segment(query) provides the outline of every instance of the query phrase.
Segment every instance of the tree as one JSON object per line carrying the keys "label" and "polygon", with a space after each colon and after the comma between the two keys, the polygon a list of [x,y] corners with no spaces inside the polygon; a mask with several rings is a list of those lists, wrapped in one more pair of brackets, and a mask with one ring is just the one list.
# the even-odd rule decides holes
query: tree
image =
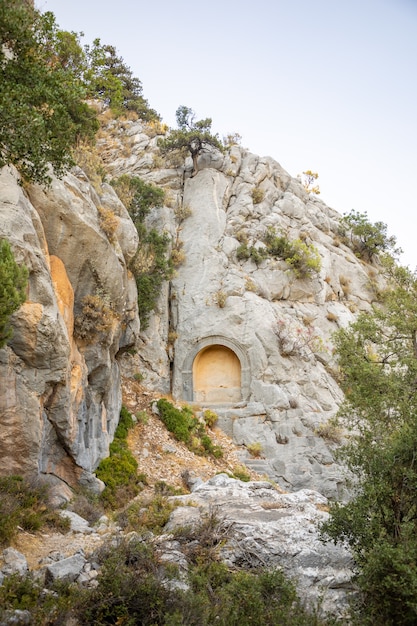
{"label": "tree", "polygon": [[27,285],[28,271],[25,266],[19,266],[16,262],[8,240],[2,239],[0,242],[0,348],[2,348],[12,336],[12,331],[10,325],[10,317],[23,303],[26,299],[26,289]]}
{"label": "tree", "polygon": [[331,508],[329,521],[323,526],[323,533],[335,541],[345,541],[352,548],[357,568],[357,581],[361,591],[360,624],[411,625],[417,623],[417,339],[417,277],[405,268],[397,267],[391,259],[385,263],[392,284],[384,295],[382,305],[375,306],[372,313],[362,313],[350,327],[338,331],[335,342],[340,368],[340,381],[346,397],[339,414],[339,422],[348,429],[349,437],[340,454],[355,478],[353,499],[345,505],[337,504]]}
{"label": "tree", "polygon": [[344,214],[340,224],[341,228],[341,234],[345,237],[350,230],[350,242],[352,247],[360,257],[363,257],[370,261],[377,255],[388,253],[396,257],[401,253],[401,249],[396,247],[396,237],[387,235],[387,225],[381,221],[375,222],[373,225],[368,219],[367,213],[360,213],[353,210],[348,214]]}
{"label": "tree", "polygon": [[192,177],[198,172],[198,166],[197,161],[198,157],[202,152],[207,151],[210,147],[215,148],[223,152],[224,148],[217,134],[213,135],[211,131],[212,119],[208,118],[197,121],[195,121],[195,114],[193,110],[185,106],[180,106],[176,112],[176,117],[178,129],[172,130],[167,138],[159,140],[159,146],[163,154],[176,150],[185,153],[189,152],[193,161],[193,168]]}
{"label": "tree", "polygon": [[72,165],[71,148],[79,138],[92,138],[98,127],[94,112],[84,101],[86,92],[70,62],[59,55],[65,47],[52,13],[41,14],[28,4],[17,0],[0,0],[0,167],[9,164],[15,165],[25,179],[46,184],[50,179],[48,172],[50,164],[58,176]]}
{"label": "tree", "polygon": [[320,189],[318,185],[314,185],[319,176],[318,173],[307,170],[302,173],[302,183],[305,190],[309,193],[320,195]]}
{"label": "tree", "polygon": [[117,114],[127,110],[136,112],[141,119],[147,121],[160,119],[159,115],[151,108],[142,94],[142,85],[140,80],[136,77],[118,54],[114,46],[101,44],[100,39],[95,39],[92,46],[85,46],[88,68],[85,74],[85,81],[89,97],[98,97],[107,102],[113,111]]}

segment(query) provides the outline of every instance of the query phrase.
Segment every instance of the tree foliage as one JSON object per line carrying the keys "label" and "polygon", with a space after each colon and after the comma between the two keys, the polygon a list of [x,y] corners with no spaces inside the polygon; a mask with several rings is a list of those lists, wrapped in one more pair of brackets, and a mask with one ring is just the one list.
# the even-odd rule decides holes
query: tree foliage
{"label": "tree foliage", "polygon": [[18,0],[0,0],[0,167],[7,164],[14,164],[26,179],[43,183],[49,182],[48,168],[50,163],[59,176],[72,164],[71,147],[79,137],[92,137],[97,129],[96,116],[84,101],[85,91],[72,67],[76,57],[63,58],[60,53],[64,46],[63,39],[51,13],[41,14],[29,5]]}
{"label": "tree foliage", "polygon": [[73,163],[71,148],[81,139],[92,141],[98,126],[95,110],[87,104],[87,98],[103,100],[117,114],[127,111],[135,111],[142,120],[160,119],[157,113],[151,109],[142,94],[142,85],[112,46],[102,44],[97,38],[91,46],[82,46],[80,39],[81,34],[61,30],[56,23],[54,15],[50,11],[43,14],[22,0],[0,0],[0,166],[14,164],[26,180],[47,184],[50,180],[49,171],[50,164],[56,175],[61,176]]}
{"label": "tree foliage", "polygon": [[10,324],[10,317],[23,303],[26,299],[26,290],[28,274],[27,268],[23,265],[19,266],[16,262],[8,240],[4,239],[0,241],[0,348],[2,348],[12,336],[12,330]]}
{"label": "tree foliage", "polygon": [[319,185],[315,184],[319,176],[318,173],[310,171],[312,170],[307,170],[302,173],[301,179],[303,186],[307,192],[307,193],[311,193],[316,195],[320,195],[320,190]]}
{"label": "tree foliage", "polygon": [[198,172],[198,157],[202,152],[207,151],[210,147],[218,149],[222,152],[224,148],[217,134],[211,133],[212,118],[207,118],[196,121],[194,112],[192,109],[182,105],[176,110],[176,117],[178,128],[171,131],[167,138],[160,139],[159,144],[162,153],[167,153],[174,150],[179,151],[185,154],[189,152],[193,161],[193,176]]}
{"label": "tree foliage", "polygon": [[388,263],[391,285],[384,295],[382,306],[375,307],[372,313],[362,313],[350,327],[337,331],[336,348],[339,359],[342,387],[347,397],[341,408],[339,420],[349,430],[349,439],[340,454],[355,477],[354,498],[346,505],[335,505],[331,510],[330,520],[324,527],[325,533],[334,540],[343,540],[352,547],[358,571],[358,583],[362,593],[361,624],[374,623],[386,625],[409,625],[417,623],[417,336],[417,277],[405,268],[396,267],[392,261]]}
{"label": "tree foliage", "polygon": [[401,249],[396,247],[396,237],[387,235],[387,225],[380,221],[371,224],[366,213],[360,213],[353,210],[348,214],[344,215],[340,223],[341,229],[341,233],[345,238],[350,237],[350,244],[355,252],[361,257],[371,262],[375,255],[389,254],[395,257],[401,253]]}
{"label": "tree foliage", "polygon": [[131,70],[117,53],[116,47],[101,43],[100,39],[95,39],[92,46],[85,46],[86,60],[87,67],[84,75],[87,92],[90,97],[99,98],[105,101],[116,114],[126,111],[133,111],[137,113],[140,119],[147,121],[159,119],[159,115],[151,108],[142,94],[142,82],[134,76]]}

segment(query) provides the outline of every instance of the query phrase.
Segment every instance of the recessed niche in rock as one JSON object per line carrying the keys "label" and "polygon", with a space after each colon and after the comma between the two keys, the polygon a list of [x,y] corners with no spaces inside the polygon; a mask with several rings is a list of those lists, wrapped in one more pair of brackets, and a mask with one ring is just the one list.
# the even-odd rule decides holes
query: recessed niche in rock
{"label": "recessed niche in rock", "polygon": [[245,352],[237,342],[220,336],[209,336],[196,343],[186,359],[181,373],[183,384],[183,400],[212,404],[217,403],[227,404],[239,402],[248,398],[249,390],[249,363]]}
{"label": "recessed niche in rock", "polygon": [[239,402],[241,399],[241,367],[239,359],[231,349],[221,345],[214,345],[205,348],[199,352],[194,360],[193,367],[193,381],[194,401],[199,402]]}

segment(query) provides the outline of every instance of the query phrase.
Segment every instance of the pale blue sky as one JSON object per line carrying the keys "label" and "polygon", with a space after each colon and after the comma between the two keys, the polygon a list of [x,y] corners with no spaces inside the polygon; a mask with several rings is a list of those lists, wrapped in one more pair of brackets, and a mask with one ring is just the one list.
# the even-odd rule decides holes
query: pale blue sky
{"label": "pale blue sky", "polygon": [[188,0],[35,0],[39,9],[52,11],[63,29],[85,32],[84,42],[89,43],[98,36],[103,43],[113,44],[143,85],[144,96],[169,125],[175,126],[175,110],[182,104],[193,108],[199,118],[212,117],[214,130],[222,136],[230,132],[240,132],[245,147],[262,156],[273,156],[293,177],[307,168],[318,172],[322,200],[341,213],[354,209],[368,214],[371,221],[385,221],[405,252],[402,262],[417,267],[417,71],[417,0],[212,0],[206,3]]}

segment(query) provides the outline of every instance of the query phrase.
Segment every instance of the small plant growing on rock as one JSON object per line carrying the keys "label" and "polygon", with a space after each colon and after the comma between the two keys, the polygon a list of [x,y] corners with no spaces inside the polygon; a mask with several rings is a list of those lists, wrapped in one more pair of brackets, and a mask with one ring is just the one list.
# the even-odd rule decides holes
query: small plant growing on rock
{"label": "small plant growing on rock", "polygon": [[171,260],[174,267],[178,267],[184,264],[186,260],[186,255],[183,249],[182,250],[183,243],[179,241],[173,249],[172,248],[171,255]]}
{"label": "small plant growing on rock", "polygon": [[278,320],[274,330],[278,340],[279,349],[282,356],[302,356],[306,351],[318,352],[325,351],[326,348],[321,337],[316,334],[312,326],[302,327],[289,324],[282,320]]}
{"label": "small plant growing on rock", "polygon": [[246,468],[242,465],[241,466],[237,466],[233,468],[233,473],[232,471],[231,477],[242,481],[243,482],[249,482],[251,479],[250,475]]}
{"label": "small plant growing on rock", "polygon": [[332,322],[336,322],[338,320],[338,316],[334,313],[330,311],[328,311],[326,316],[327,320],[331,321]]}
{"label": "small plant growing on rock", "polygon": [[210,410],[211,409],[208,409],[204,411],[203,417],[204,421],[209,428],[213,428],[217,422],[218,420],[218,416],[215,412]]}
{"label": "small plant growing on rock", "polygon": [[223,308],[226,306],[227,296],[226,292],[220,289],[215,294],[214,299],[215,297],[215,302],[219,308]]}
{"label": "small plant growing on rock", "polygon": [[258,204],[262,202],[264,200],[265,194],[264,190],[258,186],[254,188],[253,188],[251,192],[251,193],[253,204]]}
{"label": "small plant growing on rock", "polygon": [[76,335],[82,339],[87,339],[92,340],[100,333],[107,333],[111,331],[114,322],[118,316],[110,307],[104,296],[97,292],[95,295],[87,295],[81,300],[82,306],[81,313],[75,317],[75,326],[74,331]]}
{"label": "small plant growing on rock", "polygon": [[262,444],[259,442],[253,442],[255,443],[248,444],[246,447],[248,451],[252,457],[257,458],[261,457],[263,450]]}
{"label": "small plant growing on rock", "polygon": [[270,255],[276,257],[283,259],[291,268],[297,278],[308,278],[315,274],[320,272],[321,266],[321,258],[316,248],[312,245],[308,245],[299,239],[291,240],[284,234],[279,236],[273,228],[269,228],[265,237],[265,241],[267,250]]}
{"label": "small plant growing on rock", "polygon": [[188,218],[192,215],[192,211],[190,207],[186,204],[182,204],[182,205],[175,208],[174,213],[179,225],[180,225]]}
{"label": "small plant growing on rock", "polygon": [[119,223],[119,218],[115,215],[113,211],[100,206],[98,209],[99,218],[101,227],[105,233],[108,239],[112,243],[114,243],[116,239],[116,233]]}
{"label": "small plant growing on rock", "polygon": [[139,531],[148,530],[154,533],[160,533],[167,522],[176,505],[168,500],[167,495],[174,495],[172,494],[164,494],[156,492],[154,497],[146,499],[136,500],[125,509],[119,516],[119,522],[125,531]]}
{"label": "small plant growing on rock", "polygon": [[316,434],[326,440],[334,443],[339,444],[342,442],[343,434],[341,427],[337,424],[335,420],[329,420],[328,422],[320,423],[315,430]]}
{"label": "small plant growing on rock", "polygon": [[302,173],[301,180],[303,186],[307,193],[319,195],[320,193],[320,189],[318,185],[314,185],[319,176],[318,173],[307,170]]}

